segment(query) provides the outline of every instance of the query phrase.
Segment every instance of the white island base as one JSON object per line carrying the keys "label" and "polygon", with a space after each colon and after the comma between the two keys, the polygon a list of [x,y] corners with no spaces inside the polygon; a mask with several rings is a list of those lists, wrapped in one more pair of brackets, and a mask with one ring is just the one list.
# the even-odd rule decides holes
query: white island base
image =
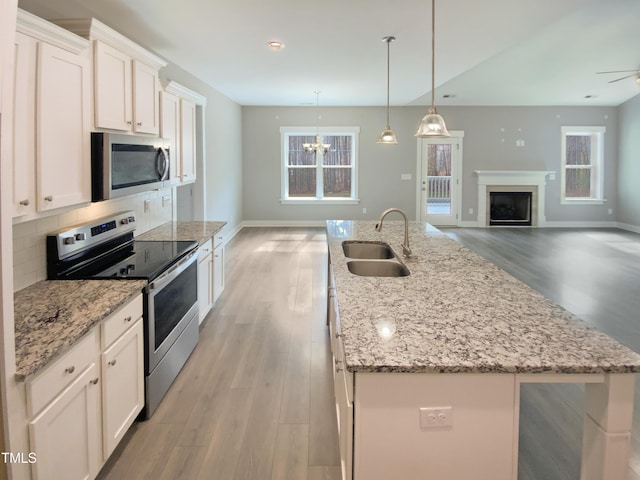
{"label": "white island base", "polygon": [[[521,383],[586,383],[581,480],[627,480],[635,378],[633,374],[571,374],[373,373],[358,373],[354,375],[354,452],[353,479],[386,480],[393,478],[412,480],[472,479],[477,480],[517,480],[518,455],[520,387]],[[421,408],[442,408],[451,407],[450,416],[451,426],[440,426],[419,413]]]}

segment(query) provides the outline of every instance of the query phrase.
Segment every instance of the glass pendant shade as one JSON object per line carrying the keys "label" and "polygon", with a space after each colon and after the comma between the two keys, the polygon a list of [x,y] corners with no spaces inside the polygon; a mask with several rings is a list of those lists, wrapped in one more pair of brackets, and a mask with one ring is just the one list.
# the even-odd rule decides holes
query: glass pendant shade
{"label": "glass pendant shade", "polygon": [[394,131],[388,126],[380,134],[377,141],[378,144],[396,144],[398,143],[396,135]]}
{"label": "glass pendant shade", "polygon": [[435,0],[432,0],[432,33],[431,56],[431,104],[427,114],[422,119],[415,134],[416,137],[426,138],[433,137],[450,137],[451,135],[448,131],[443,117],[438,114],[435,107]]}
{"label": "glass pendant shade", "polygon": [[415,134],[416,137],[450,137],[451,135],[448,131],[443,117],[437,114],[435,107],[430,107],[427,114],[422,119]]}

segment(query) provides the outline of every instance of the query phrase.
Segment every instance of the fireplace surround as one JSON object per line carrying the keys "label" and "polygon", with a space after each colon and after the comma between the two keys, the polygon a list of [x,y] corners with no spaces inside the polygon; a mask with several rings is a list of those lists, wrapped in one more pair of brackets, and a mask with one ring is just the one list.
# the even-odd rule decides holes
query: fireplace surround
{"label": "fireplace surround", "polygon": [[554,171],[475,170],[478,180],[478,210],[477,223],[478,227],[487,227],[501,224],[491,222],[491,206],[490,193],[495,192],[531,193],[531,201],[530,222],[525,222],[529,226],[545,226],[546,222],[545,209],[545,190],[547,178],[554,179],[556,175]]}

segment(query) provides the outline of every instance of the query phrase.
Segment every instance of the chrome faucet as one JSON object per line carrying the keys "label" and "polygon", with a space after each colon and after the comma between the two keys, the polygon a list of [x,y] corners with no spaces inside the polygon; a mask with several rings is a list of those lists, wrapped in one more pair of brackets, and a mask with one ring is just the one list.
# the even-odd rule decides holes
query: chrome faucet
{"label": "chrome faucet", "polygon": [[394,211],[399,213],[403,216],[404,220],[404,243],[402,244],[403,254],[405,257],[409,257],[412,253],[409,245],[408,224],[408,220],[407,216],[403,210],[396,208],[389,208],[382,213],[378,221],[375,226],[375,230],[381,233],[384,218],[390,213]]}

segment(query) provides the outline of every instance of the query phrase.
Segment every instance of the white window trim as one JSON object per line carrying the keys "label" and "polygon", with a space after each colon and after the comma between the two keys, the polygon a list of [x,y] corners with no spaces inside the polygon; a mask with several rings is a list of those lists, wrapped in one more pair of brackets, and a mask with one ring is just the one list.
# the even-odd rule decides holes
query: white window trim
{"label": "white window trim", "polygon": [[[603,204],[607,201],[603,196],[604,177],[603,173],[604,167],[604,135],[606,132],[606,126],[563,126],[561,129],[561,175],[560,183],[561,191],[561,204],[570,205],[599,205]],[[599,140],[596,148],[597,156],[596,163],[591,165],[592,174],[592,182],[594,183],[595,191],[592,197],[566,197],[566,135],[591,135],[593,134],[599,134]]]}
{"label": "white window trim", "polygon": [[[360,127],[354,126],[344,126],[340,127],[280,127],[281,139],[281,195],[280,204],[289,204],[305,205],[314,204],[330,204],[337,205],[357,204],[361,201],[358,196],[358,167],[359,161],[358,150]],[[286,136],[291,134],[298,135],[305,135],[314,136],[318,134],[323,136],[330,135],[335,135],[352,134],[354,139],[352,149],[352,170],[352,196],[340,198],[333,197],[323,198],[316,197],[302,198],[289,198],[288,193],[288,170],[287,157],[285,156],[286,146]],[[318,170],[323,169],[322,165],[315,165]],[[321,188],[320,184],[317,188]]]}

